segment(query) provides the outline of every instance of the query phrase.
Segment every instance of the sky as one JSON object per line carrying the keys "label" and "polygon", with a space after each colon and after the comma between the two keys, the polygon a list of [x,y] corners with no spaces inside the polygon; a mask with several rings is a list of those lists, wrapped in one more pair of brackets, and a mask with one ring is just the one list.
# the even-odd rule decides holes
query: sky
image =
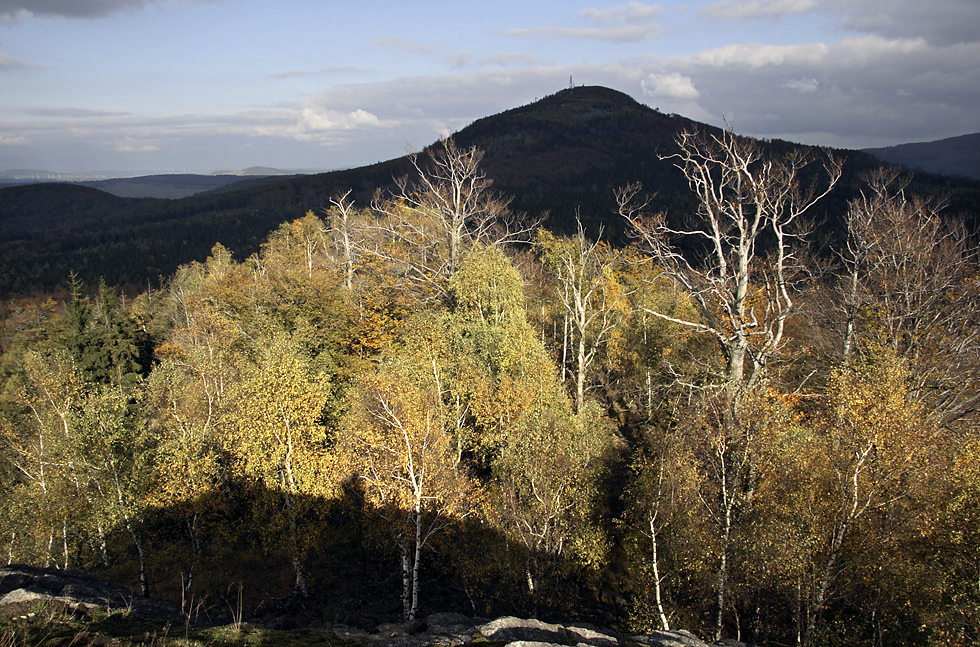
{"label": "sky", "polygon": [[0,168],[107,174],[206,172],[264,166],[286,169],[336,169],[370,164],[418,150],[482,117],[518,107],[574,85],[599,85],[617,89],[652,107],[714,125],[728,123],[741,134],[837,147],[862,148],[932,140],[980,131],[980,0],[718,0],[656,3],[561,0],[356,0],[0,0]]}

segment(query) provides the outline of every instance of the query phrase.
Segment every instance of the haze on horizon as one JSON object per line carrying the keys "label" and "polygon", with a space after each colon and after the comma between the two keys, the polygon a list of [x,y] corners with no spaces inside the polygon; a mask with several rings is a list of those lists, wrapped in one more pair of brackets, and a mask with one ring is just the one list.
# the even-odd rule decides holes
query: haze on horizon
{"label": "haze on horizon", "polygon": [[0,0],[0,168],[33,168],[59,172],[202,172],[260,166],[327,169],[363,165],[405,154],[482,117],[522,105],[574,84],[611,86],[654,108],[717,125],[729,120],[741,134],[857,149],[931,140],[980,131],[980,1],[942,0],[927,4],[912,0],[733,0],[655,3],[467,1],[329,3],[301,0]]}

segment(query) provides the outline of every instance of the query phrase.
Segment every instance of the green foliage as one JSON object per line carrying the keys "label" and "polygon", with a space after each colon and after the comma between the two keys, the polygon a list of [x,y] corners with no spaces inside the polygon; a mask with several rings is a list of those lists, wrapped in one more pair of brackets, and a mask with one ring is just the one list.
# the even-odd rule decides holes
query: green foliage
{"label": "green foliage", "polygon": [[138,381],[149,373],[152,361],[151,340],[138,323],[124,311],[115,294],[104,282],[100,282],[97,299],[93,303],[81,294],[81,285],[73,280],[71,286],[71,299],[65,306],[65,327],[63,344],[71,353],[80,369],[90,380],[107,384],[114,384],[129,392]]}

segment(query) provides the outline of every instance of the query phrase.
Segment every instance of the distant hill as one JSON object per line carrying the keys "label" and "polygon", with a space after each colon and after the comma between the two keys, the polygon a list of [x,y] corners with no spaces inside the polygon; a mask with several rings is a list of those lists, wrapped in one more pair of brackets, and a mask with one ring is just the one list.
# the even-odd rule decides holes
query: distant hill
{"label": "distant hill", "polygon": [[[37,184],[0,189],[0,296],[64,286],[70,270],[91,286],[102,277],[109,283],[141,290],[172,274],[180,264],[206,258],[215,242],[221,242],[239,258],[252,254],[279,223],[301,217],[308,209],[320,213],[329,206],[329,197],[350,189],[358,205],[368,206],[375,191],[391,188],[394,179],[412,171],[406,157],[364,167],[310,175],[247,179],[180,199],[123,198],[84,185]],[[579,87],[559,92],[534,103],[478,120],[453,135],[460,146],[476,145],[485,150],[484,167],[498,191],[513,197],[512,209],[532,214],[551,212],[547,227],[562,232],[572,232],[577,212],[592,236],[602,228],[607,239],[625,242],[624,224],[615,213],[614,189],[637,180],[653,195],[652,207],[678,221],[696,208],[685,179],[670,161],[660,157],[674,152],[676,134],[683,129],[716,129],[676,115],[667,115],[643,105],[622,93],[602,87]],[[880,164],[873,156],[859,151],[837,151],[846,158],[845,175],[837,191],[823,204],[821,237],[828,239],[839,233],[838,221],[848,201],[861,187],[861,174]],[[913,190],[949,194],[952,212],[980,213],[980,182],[917,173]],[[800,145],[777,140],[763,143],[775,152],[785,152]]]}
{"label": "distant hill", "polygon": [[107,177],[103,175],[72,175],[40,170],[18,169],[0,171],[0,186],[10,186],[54,182],[68,182],[96,188],[119,197],[180,199],[247,180],[267,177],[314,173],[316,171],[289,171],[268,167],[253,167],[237,171],[222,171],[206,174],[157,174],[133,176]]}
{"label": "distant hill", "polygon": [[78,184],[98,189],[119,197],[153,198],[180,199],[249,179],[254,179],[265,175],[225,175],[169,174],[79,182]]}
{"label": "distant hill", "polygon": [[884,161],[918,170],[948,175],[955,175],[980,179],[980,132],[929,142],[904,144],[890,147],[865,149],[865,151]]}

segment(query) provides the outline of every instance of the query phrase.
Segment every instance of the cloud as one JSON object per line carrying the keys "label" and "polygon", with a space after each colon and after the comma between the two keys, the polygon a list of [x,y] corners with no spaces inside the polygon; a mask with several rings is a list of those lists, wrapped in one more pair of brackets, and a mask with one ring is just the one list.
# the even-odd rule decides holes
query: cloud
{"label": "cloud", "polygon": [[858,2],[851,0],[824,0],[839,16],[838,24],[843,28],[890,38],[922,38],[933,45],[949,45],[980,42],[980,3],[975,0],[944,0],[940,3],[924,2],[920,0],[862,0]]}
{"label": "cloud", "polygon": [[505,53],[483,56],[477,56],[467,51],[460,51],[445,56],[444,59],[453,69],[470,68],[499,67],[522,67],[545,64],[544,60],[533,54],[520,53],[511,54]]}
{"label": "cloud", "polygon": [[63,108],[61,109],[32,109],[25,111],[29,114],[34,116],[64,118],[89,118],[112,117],[126,116],[132,113],[124,112],[69,108]]}
{"label": "cloud", "polygon": [[382,124],[377,116],[372,113],[359,108],[349,112],[327,110],[313,106],[306,106],[301,112],[297,137],[304,138],[315,135],[320,132],[326,131],[349,130],[360,128],[376,127]]}
{"label": "cloud", "polygon": [[271,74],[269,78],[279,79],[300,78],[311,77],[325,75],[335,75],[355,73],[362,73],[366,71],[365,68],[360,68],[353,66],[341,66],[337,67],[326,67],[311,71],[307,70],[292,70]]}
{"label": "cloud", "polygon": [[812,12],[820,6],[817,0],[721,0],[701,7],[701,12],[705,17],[718,20],[733,19],[749,19],[760,18],[771,19]]}
{"label": "cloud", "polygon": [[[817,138],[806,143],[832,143],[858,147],[930,140],[980,130],[980,116],[973,107],[980,104],[980,43],[935,47],[923,39],[891,38],[868,35],[844,39],[834,44],[816,43],[782,46],[746,43],[707,50],[686,56],[650,57],[643,66],[649,69],[642,86],[646,93],[668,103],[668,108],[697,119],[692,110],[701,109],[716,126],[724,115],[734,117],[736,128],[748,134],[802,141],[803,137]],[[682,102],[693,95],[692,89],[698,92],[695,106]]]}
{"label": "cloud", "polygon": [[688,57],[679,57],[678,62],[713,67],[754,68],[780,66],[786,64],[818,64],[826,59],[830,52],[830,46],[822,43],[814,43],[795,45],[766,45],[753,43],[727,45],[722,47],[700,51]]}
{"label": "cloud", "polygon": [[662,28],[651,20],[663,14],[663,7],[659,5],[649,5],[638,2],[600,8],[592,7],[581,10],[578,14],[579,18],[598,26],[580,27],[547,26],[530,28],[514,28],[504,31],[506,35],[525,38],[537,38],[549,40],[583,39],[619,43],[641,42],[659,36],[662,32]]}
{"label": "cloud", "polygon": [[655,98],[677,99],[683,101],[695,101],[700,95],[691,78],[676,72],[671,73],[656,73],[648,75],[642,82],[644,93]]}
{"label": "cloud", "polygon": [[781,86],[786,88],[791,89],[803,94],[811,93],[817,91],[819,87],[818,81],[814,78],[801,78],[797,79],[791,79],[784,82]]}
{"label": "cloud", "polygon": [[649,5],[638,2],[631,2],[627,4],[601,8],[587,8],[579,12],[579,16],[598,24],[629,24],[646,23],[663,14],[663,6],[659,4]]}
{"label": "cloud", "polygon": [[517,28],[506,30],[507,36],[539,38],[554,40],[563,39],[585,39],[620,43],[644,41],[656,37],[661,33],[661,28],[657,25],[650,24],[646,25],[621,25],[606,27],[578,28],[568,27],[553,27]]}
{"label": "cloud", "polygon": [[125,153],[143,153],[160,151],[162,149],[159,146],[151,144],[141,144],[137,142],[129,141],[117,142],[112,147],[113,151]]}
{"label": "cloud", "polygon": [[156,2],[173,0],[0,0],[0,22],[16,22],[32,16],[52,16],[68,18],[80,18],[87,19],[103,17],[117,12],[134,9]]}
{"label": "cloud", "polygon": [[0,146],[25,146],[30,144],[30,140],[23,136],[10,133],[6,133],[0,132]]}
{"label": "cloud", "polygon": [[0,51],[0,71],[38,67],[38,66],[26,63],[23,61],[9,54]]}

